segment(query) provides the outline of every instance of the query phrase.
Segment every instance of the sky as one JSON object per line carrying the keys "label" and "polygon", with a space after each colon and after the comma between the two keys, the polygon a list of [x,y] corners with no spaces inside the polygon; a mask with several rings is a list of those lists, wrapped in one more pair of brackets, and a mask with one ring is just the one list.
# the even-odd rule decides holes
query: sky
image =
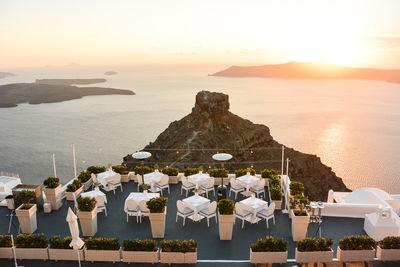
{"label": "sky", "polygon": [[400,68],[400,0],[338,0],[334,1],[314,0],[273,1],[241,0],[204,0],[200,1],[182,0],[155,1],[113,0],[47,0],[0,0],[0,71],[13,67],[32,67],[50,65],[65,65],[73,63],[85,65],[188,64],[207,64],[254,65],[271,64],[294,61],[324,62],[352,66],[389,68]]}

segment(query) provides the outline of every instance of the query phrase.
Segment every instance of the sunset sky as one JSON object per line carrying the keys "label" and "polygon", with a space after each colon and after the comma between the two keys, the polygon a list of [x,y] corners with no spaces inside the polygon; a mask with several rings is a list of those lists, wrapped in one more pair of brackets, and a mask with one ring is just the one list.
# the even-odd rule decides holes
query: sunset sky
{"label": "sunset sky", "polygon": [[5,70],[9,67],[60,65],[75,63],[86,65],[125,65],[167,63],[218,63],[239,65],[280,63],[290,61],[319,61],[354,66],[365,66],[385,68],[400,68],[400,1],[396,0],[294,1],[258,1],[254,0],[202,1],[175,0],[161,1],[99,1],[79,1],[1,0],[0,5],[0,70]]}

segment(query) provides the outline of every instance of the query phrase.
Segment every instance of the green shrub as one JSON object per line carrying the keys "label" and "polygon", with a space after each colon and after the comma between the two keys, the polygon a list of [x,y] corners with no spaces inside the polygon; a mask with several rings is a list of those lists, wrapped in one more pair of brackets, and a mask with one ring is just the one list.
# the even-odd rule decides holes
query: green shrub
{"label": "green shrub", "polygon": [[124,174],[128,174],[127,168],[126,166],[118,165],[114,165],[116,166],[112,166],[113,171],[122,175]]}
{"label": "green shrub", "polygon": [[320,238],[318,239],[308,237],[304,239],[299,241],[297,247],[298,251],[302,252],[319,251],[330,251],[333,244],[333,239]]}
{"label": "green shrub", "polygon": [[91,166],[87,168],[87,171],[91,173],[97,174],[103,172],[107,171],[106,170],[105,166]]}
{"label": "green shrub", "polygon": [[135,166],[134,170],[135,174],[139,174],[142,175],[153,172],[155,170],[151,167],[147,166]]}
{"label": "green shrub", "polygon": [[85,240],[87,250],[119,250],[120,248],[120,244],[118,239],[116,238],[90,238]]}
{"label": "green shrub", "polygon": [[228,177],[228,175],[229,171],[225,169],[221,168],[217,168],[215,169],[209,169],[208,172],[211,177]]}
{"label": "green shrub", "polygon": [[306,216],[308,211],[310,210],[309,203],[310,205],[310,202],[307,196],[299,195],[294,195],[290,200],[290,208],[293,210],[295,215],[298,216]]}
{"label": "green shrub", "polygon": [[246,175],[248,171],[251,175],[255,175],[256,173],[256,171],[252,168],[248,168],[246,169],[239,169],[235,171],[235,174],[236,178],[242,176]]}
{"label": "green shrub", "polygon": [[49,177],[45,180],[44,181],[43,183],[46,188],[52,189],[56,188],[60,185],[60,181],[59,178],[51,176]]}
{"label": "green shrub", "polygon": [[167,167],[169,168],[164,168],[162,169],[162,173],[167,175],[170,176],[177,176],[179,173],[179,169],[177,168]]}
{"label": "green shrub", "polygon": [[67,186],[66,192],[74,192],[79,189],[82,185],[80,180],[78,179],[74,179],[74,181],[70,184]]}
{"label": "green shrub", "polygon": [[264,169],[261,173],[261,177],[263,178],[267,178],[269,179],[273,177],[275,177],[281,174],[281,172],[277,170],[273,169]]}
{"label": "green shrub", "polygon": [[9,235],[0,235],[0,247],[12,247],[11,236]]}
{"label": "green shrub", "polygon": [[15,246],[18,248],[47,248],[48,244],[48,240],[44,234],[18,234],[15,240]]}
{"label": "green shrub", "polygon": [[90,181],[91,176],[91,172],[87,171],[83,171],[79,174],[78,179],[79,181],[80,179],[81,183],[86,183],[89,179]]}
{"label": "green shrub", "polygon": [[185,169],[184,170],[184,176],[189,177],[187,176],[193,175],[199,173],[200,169],[198,168],[187,168]]}
{"label": "green shrub", "polygon": [[283,252],[287,251],[288,242],[281,238],[280,239],[276,239],[272,236],[268,236],[264,239],[258,239],[258,243],[252,244],[250,246],[253,252]]}
{"label": "green shrub", "polygon": [[71,244],[72,238],[71,236],[68,236],[62,239],[60,236],[54,236],[49,239],[49,245],[51,249],[71,249],[73,248],[69,246],[70,242]]}
{"label": "green shrub", "polygon": [[270,178],[269,179],[269,186],[272,187],[277,186],[281,187],[281,182],[279,176],[274,176]]}
{"label": "green shrub", "polygon": [[375,242],[376,243],[374,239],[368,236],[362,235],[364,236],[347,236],[340,240],[339,242],[339,246],[341,250],[373,250],[375,246]]}
{"label": "green shrub", "polygon": [[290,189],[290,193],[292,196],[297,195],[302,195],[304,192],[304,186],[301,182],[295,181],[291,181],[289,187]]}
{"label": "green shrub", "polygon": [[382,240],[379,242],[379,246],[383,249],[400,249],[400,236],[390,236],[386,237]]}
{"label": "green shrub", "polygon": [[280,201],[282,200],[282,191],[280,186],[281,185],[277,186],[270,187],[270,192],[271,200]]}
{"label": "green shrub", "polygon": [[189,240],[180,241],[178,240],[163,240],[160,242],[162,251],[165,252],[180,252],[184,253],[189,252],[195,252],[197,247],[197,242],[191,239]]}
{"label": "green shrub", "polygon": [[229,215],[233,214],[234,210],[235,210],[235,206],[233,201],[229,199],[222,199],[218,201],[218,209],[220,214],[223,215]]}
{"label": "green shrub", "polygon": [[125,251],[157,251],[158,249],[157,245],[157,241],[149,239],[144,240],[140,240],[137,239],[133,240],[125,240],[123,241],[122,250]]}
{"label": "green shrub", "polygon": [[147,206],[150,211],[150,213],[160,213],[164,212],[165,208],[167,204],[168,199],[163,197],[159,197],[157,198],[153,198],[148,201],[147,202]]}
{"label": "green shrub", "polygon": [[95,198],[87,197],[82,197],[78,199],[78,207],[79,211],[85,211],[89,212],[93,210],[96,206],[96,202]]}
{"label": "green shrub", "polygon": [[34,191],[26,190],[21,190],[16,197],[16,201],[23,204],[22,209],[28,209],[33,205],[29,204],[34,200],[36,196]]}

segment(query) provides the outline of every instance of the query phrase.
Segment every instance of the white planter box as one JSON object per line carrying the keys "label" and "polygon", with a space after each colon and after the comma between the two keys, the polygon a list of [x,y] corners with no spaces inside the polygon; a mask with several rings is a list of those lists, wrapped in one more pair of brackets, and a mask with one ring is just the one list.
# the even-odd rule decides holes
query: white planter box
{"label": "white planter box", "polygon": [[121,182],[127,183],[127,181],[128,183],[130,179],[129,174],[121,174]]}
{"label": "white planter box", "polygon": [[74,192],[70,192],[66,192],[66,198],[68,201],[72,201],[74,200],[73,195],[72,193],[76,193],[75,194],[77,200],[78,198],[82,192],[84,187],[84,185],[81,186],[81,187]]}
{"label": "white planter box", "polygon": [[48,249],[46,248],[15,248],[16,254],[16,258],[19,259],[31,259],[44,260],[44,261],[48,260]]}
{"label": "white planter box", "polygon": [[281,210],[282,204],[282,200],[279,201],[275,200],[271,200],[271,202],[275,203],[275,210]]}
{"label": "white planter box", "polygon": [[185,258],[184,253],[178,252],[163,252],[161,249],[160,256],[160,261],[163,265],[163,263],[168,264],[184,264],[185,262]]}
{"label": "white planter box", "polygon": [[255,264],[259,264],[278,263],[286,263],[287,261],[287,251],[281,252],[253,252],[251,248],[250,249],[250,263]]}
{"label": "white planter box", "polygon": [[373,261],[375,256],[375,249],[371,250],[341,250],[339,246],[338,245],[337,251],[337,255],[338,261],[347,262],[356,262]]}
{"label": "white planter box", "polygon": [[184,253],[184,260],[185,264],[196,264],[197,262],[197,250],[196,248],[196,252],[188,252]]}
{"label": "white planter box", "polygon": [[149,216],[150,221],[151,225],[152,237],[155,238],[164,238],[165,232],[165,221],[167,209],[167,207],[165,207],[165,211],[162,213],[150,213]]}
{"label": "white planter box", "polygon": [[13,257],[13,252],[12,247],[0,247],[0,258],[5,259],[12,259]]}
{"label": "white planter box", "polygon": [[178,176],[169,176],[169,184],[178,184],[179,180]]}
{"label": "white planter box", "polygon": [[159,255],[159,250],[158,250],[154,252],[152,251],[122,251],[122,256],[123,262],[130,263],[158,263]]}
{"label": "white planter box", "polygon": [[233,226],[235,219],[234,215],[221,215],[218,210],[218,218],[219,232],[220,240],[232,240],[232,236]]}
{"label": "white planter box", "polygon": [[114,251],[116,250],[87,250],[85,247],[84,251],[85,257],[85,261],[95,262],[96,261],[111,262],[115,263],[116,262],[120,262],[121,259],[120,250]]}
{"label": "white planter box", "polygon": [[22,233],[25,233],[30,234],[36,231],[37,229],[37,218],[36,214],[37,210],[37,206],[36,204],[32,205],[32,207],[28,209],[22,209],[20,208],[24,205],[22,203],[22,205],[18,207],[15,211],[19,221],[21,228]]}
{"label": "white planter box", "polygon": [[[210,178],[214,178],[215,183],[213,184],[216,185],[221,185],[221,177],[212,177]],[[225,177],[223,179],[223,185],[228,185],[229,183],[229,179],[231,178]]]}
{"label": "white planter box", "polygon": [[[76,250],[70,249],[50,249],[49,247],[48,251],[49,255],[49,259],[52,260],[58,261],[59,260],[74,261],[78,261],[78,254]],[[84,260],[84,255],[83,250],[79,250],[80,260]]]}
{"label": "white planter box", "polygon": [[323,263],[332,262],[333,258],[333,250],[327,251],[319,251],[305,252],[301,252],[297,250],[297,247],[295,253],[296,262],[299,263],[312,263],[319,262]]}
{"label": "white planter box", "polygon": [[382,249],[379,245],[377,248],[377,258],[381,261],[400,261],[400,249]]}
{"label": "white planter box", "polygon": [[62,201],[61,196],[62,188],[61,183],[60,185],[53,189],[49,188],[44,188],[44,192],[46,196],[47,202],[49,202],[51,205],[52,210],[58,210],[62,205]]}
{"label": "white planter box", "polygon": [[93,182],[92,178],[89,179],[89,180],[84,183],[83,184],[83,188],[84,186],[83,190],[85,191],[87,190],[92,186]]}
{"label": "white planter box", "polygon": [[310,217],[309,215],[305,216],[295,216],[293,210],[290,211],[292,218],[291,216],[292,233],[292,237],[295,242],[299,241],[305,238],[307,233],[309,222]]}
{"label": "white planter box", "polygon": [[82,234],[85,236],[93,236],[96,234],[97,230],[97,207],[96,207],[90,212],[88,212],[78,211],[78,216],[81,226],[82,230]]}

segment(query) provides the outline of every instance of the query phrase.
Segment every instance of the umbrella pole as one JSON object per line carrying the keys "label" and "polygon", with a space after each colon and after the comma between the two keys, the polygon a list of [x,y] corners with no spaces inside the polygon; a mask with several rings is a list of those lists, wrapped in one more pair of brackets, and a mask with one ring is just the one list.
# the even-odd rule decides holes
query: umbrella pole
{"label": "umbrella pole", "polygon": [[81,267],[80,256],[79,250],[77,250],[78,257],[78,261],[79,267]]}
{"label": "umbrella pole", "polygon": [[22,266],[18,266],[17,260],[16,257],[16,253],[15,248],[13,235],[11,235],[12,247],[13,254],[14,258],[14,261],[15,267],[24,267]]}
{"label": "umbrella pole", "polygon": [[54,177],[57,177],[56,171],[55,158],[55,154],[52,154],[53,168],[54,173]]}

